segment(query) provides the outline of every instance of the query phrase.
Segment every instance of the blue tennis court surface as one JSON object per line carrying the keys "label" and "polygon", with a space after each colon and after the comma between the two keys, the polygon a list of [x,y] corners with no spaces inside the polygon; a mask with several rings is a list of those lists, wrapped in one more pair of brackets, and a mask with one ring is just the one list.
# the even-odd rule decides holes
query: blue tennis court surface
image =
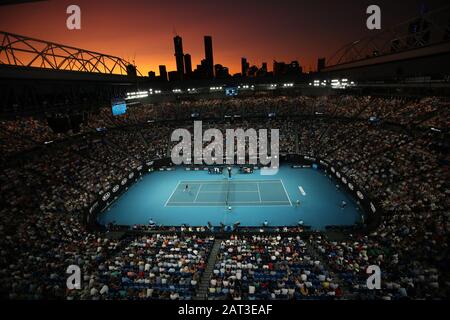
{"label": "blue tennis court surface", "polygon": [[[122,225],[148,224],[151,218],[158,224],[169,226],[179,226],[185,224],[193,226],[205,226],[210,222],[217,227],[221,223],[229,225],[239,221],[242,226],[261,226],[266,219],[270,226],[296,226],[300,220],[315,229],[323,229],[329,225],[352,225],[359,221],[361,215],[355,201],[341,189],[336,189],[335,184],[323,172],[313,169],[296,169],[284,164],[275,176],[261,176],[258,170],[251,174],[239,174],[237,168],[233,169],[233,179],[228,182],[227,176],[210,174],[206,171],[187,171],[183,168],[179,167],[171,171],[159,171],[147,174],[140,181],[133,185],[104,212],[99,215],[98,221],[102,224],[113,222]],[[349,204],[344,208],[340,207],[342,200]],[[184,191],[187,184],[188,190]],[[228,210],[229,205],[232,209]]]}
{"label": "blue tennis court surface", "polygon": [[187,206],[185,207],[208,206],[214,207],[221,206],[230,206],[234,207],[243,206],[291,206],[292,204],[281,180],[253,180],[249,181],[245,180],[230,180],[226,179],[222,181],[180,181],[177,185],[165,206]]}

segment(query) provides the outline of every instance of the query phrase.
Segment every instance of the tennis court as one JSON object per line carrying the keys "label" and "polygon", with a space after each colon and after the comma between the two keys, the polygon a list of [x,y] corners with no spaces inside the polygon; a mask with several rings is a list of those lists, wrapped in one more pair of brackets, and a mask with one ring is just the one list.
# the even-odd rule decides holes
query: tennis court
{"label": "tennis court", "polygon": [[268,206],[292,206],[292,204],[282,180],[254,180],[236,181],[224,179],[219,181],[193,181],[191,180],[179,181],[166,203],[165,206],[170,207],[189,207],[208,206],[212,207],[229,206],[235,207],[246,206],[253,206],[257,207]]}
{"label": "tennis court", "polygon": [[[217,227],[222,223],[226,225],[240,222],[241,226],[260,226],[267,220],[270,226],[296,226],[300,220],[315,229],[322,229],[330,225],[353,225],[360,217],[356,202],[341,189],[337,189],[332,181],[322,171],[311,169],[295,169],[288,165],[282,165],[275,176],[263,176],[257,173],[249,175],[236,173],[230,181],[225,175],[215,175],[203,170],[193,171],[180,167],[167,171],[156,171],[145,175],[125,193],[116,199],[99,217],[99,222],[104,225],[111,222],[121,225],[146,225],[150,218],[157,223],[167,226],[189,225],[194,226],[205,226],[210,223]],[[342,199],[348,203],[347,207],[341,208]],[[188,190],[184,191],[187,184]],[[232,210],[227,209],[231,206]]]}

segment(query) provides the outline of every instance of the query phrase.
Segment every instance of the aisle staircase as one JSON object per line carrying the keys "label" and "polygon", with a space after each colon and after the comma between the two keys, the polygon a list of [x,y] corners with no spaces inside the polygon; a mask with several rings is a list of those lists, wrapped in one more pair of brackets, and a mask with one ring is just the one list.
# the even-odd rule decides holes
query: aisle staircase
{"label": "aisle staircase", "polygon": [[220,248],[221,240],[217,239],[216,238],[212,248],[207,262],[207,266],[204,272],[200,281],[196,296],[195,295],[194,300],[206,300],[210,282],[211,278],[215,265]]}

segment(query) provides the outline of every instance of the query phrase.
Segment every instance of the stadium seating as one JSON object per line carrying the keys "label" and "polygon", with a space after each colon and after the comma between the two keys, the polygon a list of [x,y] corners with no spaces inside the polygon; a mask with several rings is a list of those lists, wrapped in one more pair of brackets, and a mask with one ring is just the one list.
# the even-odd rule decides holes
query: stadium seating
{"label": "stadium seating", "polygon": [[[448,296],[448,251],[449,185],[448,126],[450,103],[440,98],[413,99],[358,96],[311,97],[286,97],[282,96],[189,101],[130,107],[126,117],[113,117],[108,108],[93,111],[79,133],[55,134],[48,127],[44,118],[21,118],[0,121],[0,157],[3,164],[0,175],[2,199],[0,233],[0,268],[1,296],[14,299],[157,299],[190,299],[194,297],[214,239],[207,237],[164,235],[139,236],[117,240],[108,240],[104,233],[87,230],[82,220],[83,213],[97,198],[128,173],[145,161],[168,156],[171,144],[170,134],[174,128],[192,126],[191,113],[197,112],[206,119],[203,125],[226,129],[224,116],[228,114],[248,115],[238,124],[245,128],[280,128],[280,151],[320,157],[335,164],[372,196],[380,199],[385,214],[378,228],[369,234],[350,234],[344,242],[330,241],[323,232],[289,238],[279,235],[231,238],[222,240],[208,295],[209,299],[272,299],[339,298],[346,295],[365,299],[444,298]],[[63,270],[71,263],[81,265],[88,278],[84,279],[85,289],[80,292],[66,291]],[[387,278],[381,291],[368,295],[364,289],[365,269],[372,264],[381,265]],[[268,112],[275,112],[278,118],[267,120]],[[378,122],[372,123],[369,117],[377,117]],[[102,132],[97,132],[96,128],[107,128]],[[176,119],[169,124],[161,121]]]}

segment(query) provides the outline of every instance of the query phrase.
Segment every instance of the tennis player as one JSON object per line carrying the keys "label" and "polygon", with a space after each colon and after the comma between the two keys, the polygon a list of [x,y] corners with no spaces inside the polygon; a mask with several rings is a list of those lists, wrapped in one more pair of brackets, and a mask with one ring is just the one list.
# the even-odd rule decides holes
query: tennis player
{"label": "tennis player", "polygon": [[231,167],[227,167],[229,177],[231,180],[231,171],[232,171]]}

